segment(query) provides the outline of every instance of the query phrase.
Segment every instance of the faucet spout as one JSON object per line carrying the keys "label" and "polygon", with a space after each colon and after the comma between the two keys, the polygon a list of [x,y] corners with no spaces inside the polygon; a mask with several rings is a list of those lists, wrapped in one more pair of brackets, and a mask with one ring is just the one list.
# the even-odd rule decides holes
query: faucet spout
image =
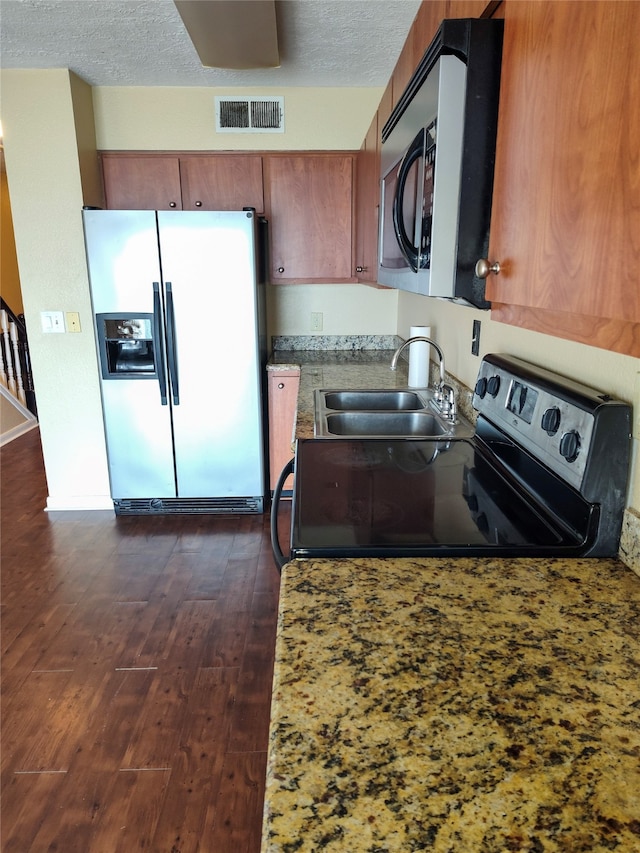
{"label": "faucet spout", "polygon": [[445,379],[445,368],[444,355],[442,350],[438,344],[430,338],[423,336],[415,336],[408,339],[402,344],[398,348],[393,355],[391,363],[391,370],[395,371],[397,368],[397,362],[402,351],[413,342],[425,342],[431,345],[435,350],[439,358],[440,377],[437,390],[441,391],[444,385]]}

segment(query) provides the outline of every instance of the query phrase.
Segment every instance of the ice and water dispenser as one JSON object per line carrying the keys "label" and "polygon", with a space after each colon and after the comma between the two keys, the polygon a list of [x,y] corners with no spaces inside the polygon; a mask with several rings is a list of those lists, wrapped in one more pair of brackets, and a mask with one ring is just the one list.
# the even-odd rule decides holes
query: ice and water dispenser
{"label": "ice and water dispenser", "polygon": [[106,379],[154,378],[156,374],[153,331],[153,314],[138,314],[134,316],[110,313],[96,314],[102,377]]}

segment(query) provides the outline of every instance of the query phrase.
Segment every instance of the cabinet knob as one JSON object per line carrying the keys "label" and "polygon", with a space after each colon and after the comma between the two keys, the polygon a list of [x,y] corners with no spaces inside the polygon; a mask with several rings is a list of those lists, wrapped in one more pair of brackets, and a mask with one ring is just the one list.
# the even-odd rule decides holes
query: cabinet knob
{"label": "cabinet knob", "polygon": [[195,202],[195,206],[198,207],[202,207],[202,202],[198,200],[198,201]]}
{"label": "cabinet knob", "polygon": [[284,267],[281,266],[277,268],[278,273],[284,273],[285,270]]}
{"label": "cabinet knob", "polygon": [[490,263],[488,259],[481,259],[477,261],[475,268],[475,273],[478,278],[485,279],[492,273],[496,275],[500,273],[501,268],[499,262],[497,261]]}
{"label": "cabinet knob", "polygon": [[280,382],[277,387],[279,388],[277,389],[283,389],[285,387],[284,384],[285,383]]}
{"label": "cabinet knob", "polygon": [[361,273],[369,270],[368,269],[366,266],[357,266],[356,268],[356,272]]}
{"label": "cabinet knob", "polygon": [[170,202],[169,205],[170,208],[176,208],[177,205],[176,202]]}

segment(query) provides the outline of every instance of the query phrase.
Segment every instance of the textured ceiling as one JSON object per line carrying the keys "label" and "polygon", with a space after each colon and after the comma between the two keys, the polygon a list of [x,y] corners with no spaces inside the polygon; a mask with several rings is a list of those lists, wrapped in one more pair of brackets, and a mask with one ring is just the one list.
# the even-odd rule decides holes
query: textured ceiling
{"label": "textured ceiling", "polygon": [[237,71],[203,68],[172,0],[0,0],[0,67],[5,68],[69,68],[92,86],[133,86],[292,87],[386,86],[421,0],[280,0],[276,3],[281,67],[276,69]]}

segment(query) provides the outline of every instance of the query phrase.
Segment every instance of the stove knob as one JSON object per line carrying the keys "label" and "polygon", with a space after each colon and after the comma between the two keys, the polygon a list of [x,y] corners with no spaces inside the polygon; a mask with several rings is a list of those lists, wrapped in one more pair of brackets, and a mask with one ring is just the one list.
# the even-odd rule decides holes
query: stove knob
{"label": "stove knob", "polygon": [[580,448],[580,437],[578,431],[573,430],[563,435],[560,442],[560,453],[569,463],[574,462],[578,455]]}
{"label": "stove knob", "polygon": [[500,387],[500,376],[496,375],[490,377],[487,383],[487,391],[494,399],[497,395]]}
{"label": "stove knob", "polygon": [[557,407],[551,407],[543,413],[541,424],[543,430],[550,436],[555,434],[559,427],[561,418],[560,409]]}
{"label": "stove knob", "polygon": [[487,381],[485,377],[482,377],[477,380],[475,387],[475,391],[476,395],[482,399],[486,395],[487,389]]}

